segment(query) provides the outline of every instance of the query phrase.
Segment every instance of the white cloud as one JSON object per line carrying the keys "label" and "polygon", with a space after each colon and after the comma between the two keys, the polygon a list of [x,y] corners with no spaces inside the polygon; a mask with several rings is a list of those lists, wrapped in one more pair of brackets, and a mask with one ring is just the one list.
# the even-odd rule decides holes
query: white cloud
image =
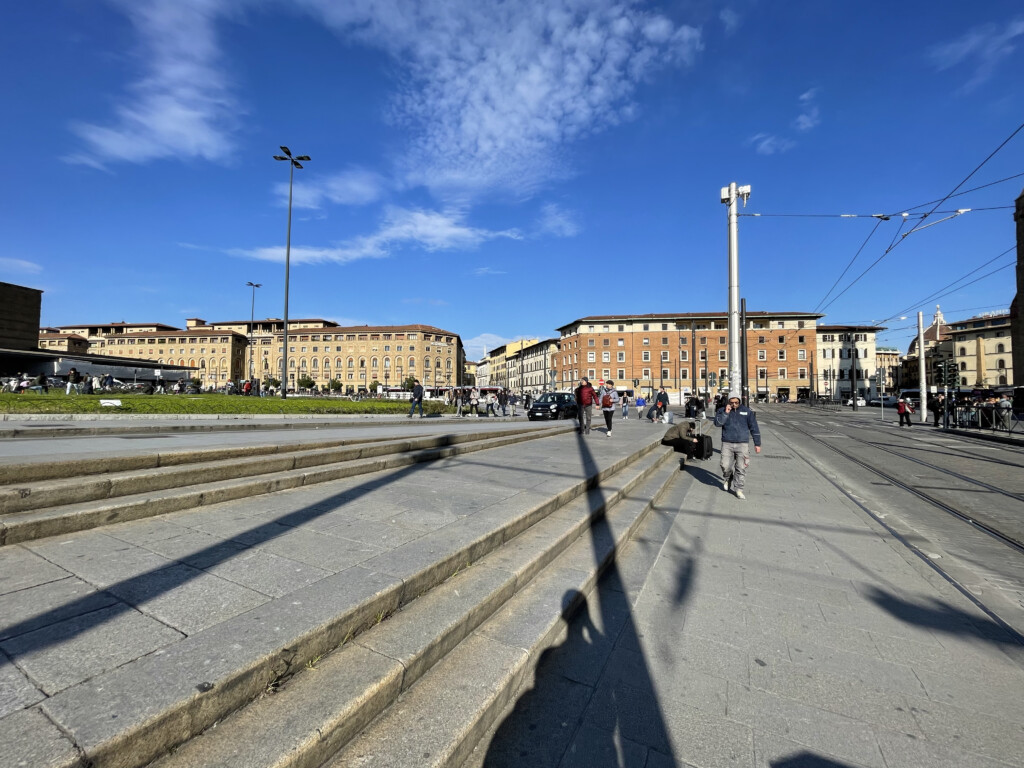
{"label": "white cloud", "polygon": [[[386,187],[385,179],[375,172],[361,168],[352,168],[345,171],[324,177],[305,178],[295,182],[293,192],[293,207],[303,209],[319,209],[328,203],[343,205],[363,205],[375,202],[381,198]],[[274,186],[283,206],[287,204],[289,186],[287,182],[282,182]]]}
{"label": "white cloud", "polygon": [[806,91],[799,96],[799,101],[802,106],[802,111],[794,121],[793,126],[797,131],[805,133],[813,129],[821,123],[820,110],[815,101],[815,100],[820,89],[816,87]]}
{"label": "white cloud", "polygon": [[1014,39],[1024,34],[1024,17],[1019,17],[1005,25],[989,24],[974,27],[958,39],[932,47],[927,54],[937,71],[945,71],[961,64],[971,63],[974,67],[972,77],[960,88],[965,92],[972,90],[989,79],[1003,60],[1010,56],[1015,50]]}
{"label": "white cloud", "polygon": [[33,275],[41,273],[43,269],[41,265],[25,260],[13,258],[0,257],[0,272],[9,272],[17,274],[26,274]]}
{"label": "white cloud", "polygon": [[168,157],[195,158],[220,161],[228,158],[232,149],[230,134],[236,123],[240,108],[229,92],[229,81],[223,70],[214,28],[217,17],[232,9],[235,0],[111,0],[129,17],[139,36],[138,58],[141,62],[142,75],[129,86],[126,98],[115,109],[116,118],[108,124],[77,122],[71,128],[85,143],[85,149],[64,157],[66,161],[102,169],[111,161],[141,163]]}
{"label": "white cloud", "polygon": [[467,360],[480,360],[484,355],[486,350],[491,350],[515,340],[490,333],[484,333],[469,339],[463,339],[463,344],[466,354]]}
{"label": "white cloud", "polygon": [[477,0],[345,0],[298,0],[344,37],[357,39],[388,52],[403,66],[408,78],[394,102],[392,119],[412,130],[414,140],[399,167],[407,184],[424,186],[454,197],[495,190],[527,195],[546,182],[568,173],[560,151],[563,145],[634,116],[632,96],[638,83],[662,66],[690,64],[702,47],[700,31],[643,9],[639,0],[529,0],[525,2],[482,3]]}
{"label": "white cloud", "polygon": [[[488,230],[467,225],[461,212],[453,210],[440,212],[396,207],[386,208],[385,216],[377,232],[367,236],[357,237],[333,247],[318,248],[297,246],[291,248],[290,257],[293,263],[322,263],[327,262],[344,263],[367,258],[385,258],[395,250],[408,246],[417,247],[430,252],[441,250],[466,250],[474,248],[486,241],[499,238],[521,239],[521,235],[515,230]],[[232,255],[269,261],[284,262],[286,249],[280,245],[253,249],[231,249],[226,252]]]}
{"label": "white cloud", "polygon": [[792,141],[784,137],[763,133],[759,133],[749,138],[746,143],[746,146],[753,146],[755,150],[758,154],[769,156],[778,153],[783,153],[793,148],[796,144]]}
{"label": "white cloud", "polygon": [[733,34],[740,24],[740,18],[738,13],[734,9],[726,7],[719,14],[719,18],[723,25],[726,36]]}
{"label": "white cloud", "polygon": [[405,298],[401,300],[403,304],[416,305],[443,306],[449,306],[449,302],[439,299],[417,297],[415,298]]}
{"label": "white cloud", "polygon": [[493,275],[503,275],[507,273],[505,271],[496,269],[491,267],[479,267],[470,272],[475,276],[479,277]]}
{"label": "white cloud", "polygon": [[538,224],[538,231],[540,235],[548,234],[558,237],[573,237],[579,233],[580,227],[574,214],[561,208],[557,204],[549,203],[542,206],[540,218]]}

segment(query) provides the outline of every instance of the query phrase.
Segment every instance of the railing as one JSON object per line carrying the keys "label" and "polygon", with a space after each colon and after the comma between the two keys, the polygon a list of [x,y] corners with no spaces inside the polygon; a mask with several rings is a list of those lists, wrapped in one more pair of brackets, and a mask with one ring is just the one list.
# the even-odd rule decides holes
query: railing
{"label": "railing", "polygon": [[[967,406],[956,406],[949,411],[949,427],[959,429],[976,429],[986,431],[1007,433],[1024,432],[1020,422],[1024,421],[1024,413],[1016,413],[1010,408],[999,407],[998,405],[971,405]],[[940,418],[940,425],[944,420]]]}

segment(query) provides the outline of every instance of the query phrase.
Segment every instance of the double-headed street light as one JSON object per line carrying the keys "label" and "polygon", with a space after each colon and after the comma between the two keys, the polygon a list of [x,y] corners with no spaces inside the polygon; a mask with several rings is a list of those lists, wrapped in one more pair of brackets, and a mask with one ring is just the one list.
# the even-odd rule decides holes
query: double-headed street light
{"label": "double-headed street light", "polygon": [[255,289],[262,287],[262,284],[254,283],[250,281],[245,284],[252,289],[251,315],[249,337],[250,360],[249,371],[249,380],[252,381],[254,377],[254,360],[253,337],[254,315],[254,311]]}
{"label": "double-headed street light", "polygon": [[311,160],[308,155],[293,156],[287,146],[280,147],[284,155],[273,156],[276,161],[289,161],[289,194],[286,248],[286,264],[284,310],[282,373],[282,399],[286,399],[288,386],[288,308],[290,264],[290,242],[292,211],[294,168],[302,169],[303,165],[299,161],[307,162]]}

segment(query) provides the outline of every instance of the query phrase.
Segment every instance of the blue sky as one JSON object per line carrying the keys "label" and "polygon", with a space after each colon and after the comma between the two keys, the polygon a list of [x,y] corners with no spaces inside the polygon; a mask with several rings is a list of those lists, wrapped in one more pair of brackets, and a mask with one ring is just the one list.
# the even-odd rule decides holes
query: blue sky
{"label": "blue sky", "polygon": [[[256,316],[282,316],[288,165],[272,160],[281,144],[313,158],[295,177],[290,315],[362,324],[428,323],[461,333],[471,357],[508,339],[554,335],[554,327],[588,314],[726,310],[726,213],[718,191],[733,180],[754,189],[740,226],[741,290],[752,310],[812,310],[827,304],[827,322],[889,322],[885,341],[906,348],[910,322],[891,319],[941,304],[948,320],[1008,306],[1014,292],[1012,267],[935,300],[930,295],[993,259],[963,283],[1013,262],[1014,227],[1010,205],[1024,186],[1024,175],[952,198],[921,220],[1024,122],[1024,9],[1017,0],[970,3],[734,0],[660,3],[600,0],[375,0],[55,0],[11,5],[0,30],[3,160],[1,280],[44,288],[42,323],[226,320],[250,316],[249,281],[258,282]],[[972,175],[960,192],[1024,172],[1024,130]],[[923,229],[959,208],[975,209]],[[893,243],[892,251],[843,293]],[[827,292],[862,247],[831,295]]]}

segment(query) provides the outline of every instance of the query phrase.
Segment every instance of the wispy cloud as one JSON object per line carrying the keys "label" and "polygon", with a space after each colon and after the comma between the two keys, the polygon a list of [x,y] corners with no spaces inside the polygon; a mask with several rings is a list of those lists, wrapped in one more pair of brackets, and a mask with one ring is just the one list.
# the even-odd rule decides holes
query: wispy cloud
{"label": "wispy cloud", "polygon": [[813,129],[821,123],[820,110],[815,101],[819,88],[811,88],[803,93],[799,98],[801,106],[801,112],[794,122],[794,127],[797,131],[805,133]]}
{"label": "wispy cloud", "polygon": [[769,156],[774,154],[786,152],[796,146],[795,142],[784,137],[763,133],[759,133],[747,139],[746,146],[752,146],[758,154]]}
{"label": "wispy cloud", "polygon": [[0,257],[0,273],[10,272],[10,273],[30,275],[40,274],[43,270],[42,266],[36,263],[25,260],[13,258]]}
{"label": "wispy cloud", "polygon": [[558,237],[573,237],[579,233],[580,227],[574,213],[563,209],[555,203],[548,203],[542,206],[537,226],[538,234],[543,235],[552,235]]}
{"label": "wispy cloud", "polygon": [[732,35],[740,25],[740,16],[734,9],[727,7],[719,12],[719,18],[723,25],[726,36]]}
{"label": "wispy cloud", "polygon": [[126,96],[115,110],[115,118],[107,124],[77,122],[71,128],[84,142],[84,149],[64,157],[66,161],[103,169],[112,161],[141,163],[169,157],[225,160],[232,151],[231,131],[235,126],[240,109],[230,92],[215,34],[215,22],[218,16],[232,9],[235,0],[110,0],[127,14],[139,36],[137,59],[140,64],[140,76],[128,87]]}
{"label": "wispy cloud", "polygon": [[644,9],[640,0],[528,0],[524,2],[482,3],[477,0],[393,0],[385,4],[371,0],[296,0],[316,13],[341,36],[357,39],[386,51],[397,60],[408,78],[394,102],[392,119],[411,130],[413,138],[399,169],[406,183],[456,197],[497,190],[519,195],[531,193],[547,181],[568,173],[561,152],[565,144],[635,116],[632,95],[638,83],[661,67],[690,65],[702,47],[700,31]]}
{"label": "wispy cloud", "polygon": [[478,277],[493,275],[503,275],[507,273],[505,271],[496,269],[491,267],[480,267],[472,270],[471,274]]}
{"label": "wispy cloud", "polygon": [[[305,209],[319,209],[328,203],[343,205],[364,205],[380,200],[387,186],[385,179],[379,174],[367,169],[359,168],[352,168],[342,172],[323,177],[304,178],[294,183],[293,198],[293,207]],[[287,204],[289,185],[283,181],[274,187],[282,206]]]}
{"label": "wispy cloud", "polygon": [[1019,17],[1004,26],[992,23],[974,27],[956,40],[934,46],[928,52],[928,57],[935,68],[939,71],[944,71],[962,64],[970,64],[973,68],[972,76],[960,87],[963,92],[968,92],[986,82],[993,74],[999,65],[1015,51],[1014,40],[1024,34],[1024,17]]}
{"label": "wispy cloud", "polygon": [[466,352],[467,359],[472,360],[480,360],[485,353],[485,350],[492,350],[497,347],[504,345],[515,340],[491,333],[483,333],[468,339],[463,339],[463,345]]}
{"label": "wispy cloud", "polygon": [[[430,252],[442,250],[466,250],[474,248],[487,241],[499,238],[521,239],[520,233],[515,230],[491,230],[469,226],[464,220],[464,214],[459,211],[433,211],[390,206],[386,209],[384,218],[377,232],[346,241],[336,246],[319,248],[299,246],[291,247],[290,259],[295,263],[322,263],[326,262],[345,263],[361,259],[388,257],[393,251],[407,247],[417,247]],[[281,245],[254,249],[231,249],[226,252],[232,255],[263,260],[284,262],[285,250]]]}

